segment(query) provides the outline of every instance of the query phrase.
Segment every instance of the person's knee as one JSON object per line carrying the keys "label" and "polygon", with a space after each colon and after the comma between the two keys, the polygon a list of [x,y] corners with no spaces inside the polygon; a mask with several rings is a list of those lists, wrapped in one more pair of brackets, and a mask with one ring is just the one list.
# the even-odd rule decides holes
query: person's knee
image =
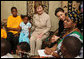
{"label": "person's knee", "polygon": [[30,44],[36,40],[30,39]]}
{"label": "person's knee", "polygon": [[30,38],[30,42],[35,41],[35,39],[36,38],[32,37]]}

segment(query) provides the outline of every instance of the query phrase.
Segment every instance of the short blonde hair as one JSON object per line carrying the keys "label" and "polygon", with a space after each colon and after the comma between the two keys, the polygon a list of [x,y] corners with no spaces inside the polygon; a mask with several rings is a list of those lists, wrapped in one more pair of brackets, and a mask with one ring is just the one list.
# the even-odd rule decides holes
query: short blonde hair
{"label": "short blonde hair", "polygon": [[35,10],[36,10],[37,7],[41,6],[43,9],[44,11],[44,6],[42,4],[38,4],[34,6]]}

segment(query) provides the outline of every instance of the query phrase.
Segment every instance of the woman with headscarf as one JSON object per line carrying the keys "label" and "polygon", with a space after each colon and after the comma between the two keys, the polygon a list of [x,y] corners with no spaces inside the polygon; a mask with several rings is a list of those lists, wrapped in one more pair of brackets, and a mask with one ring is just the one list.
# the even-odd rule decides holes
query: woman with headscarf
{"label": "woman with headscarf", "polygon": [[45,48],[45,53],[51,55],[49,54],[53,55],[54,51],[57,50],[59,52],[60,52],[60,48],[65,37],[66,38],[68,36],[73,36],[77,38],[81,41],[82,44],[83,42],[83,38],[82,33],[81,35],[79,28],[78,30],[77,25],[79,21],[79,15],[74,11],[69,13],[68,12],[68,16],[67,14],[65,21],[64,19],[64,26],[65,30],[62,32],[64,32],[62,38],[59,37],[59,41],[57,36],[57,38],[55,38],[55,42],[56,41],[58,42],[51,48]]}

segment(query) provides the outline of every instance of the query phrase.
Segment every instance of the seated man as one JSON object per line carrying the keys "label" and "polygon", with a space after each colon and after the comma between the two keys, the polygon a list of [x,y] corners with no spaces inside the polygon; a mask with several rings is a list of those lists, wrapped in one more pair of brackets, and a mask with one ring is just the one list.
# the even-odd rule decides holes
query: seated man
{"label": "seated man", "polygon": [[73,36],[68,36],[65,38],[64,39],[62,43],[61,48],[56,54],[56,52],[52,52],[51,56],[52,55],[55,56],[57,58],[82,58],[78,56],[80,55],[80,52],[82,45],[81,41],[77,38]]}
{"label": "seated man", "polygon": [[22,20],[20,16],[17,15],[17,8],[16,7],[12,7],[11,10],[12,15],[8,17],[7,24],[7,29],[8,31],[7,36],[7,40],[11,43],[13,52],[15,53],[16,47],[18,43],[18,38],[19,38],[18,34],[19,30],[19,26]]}

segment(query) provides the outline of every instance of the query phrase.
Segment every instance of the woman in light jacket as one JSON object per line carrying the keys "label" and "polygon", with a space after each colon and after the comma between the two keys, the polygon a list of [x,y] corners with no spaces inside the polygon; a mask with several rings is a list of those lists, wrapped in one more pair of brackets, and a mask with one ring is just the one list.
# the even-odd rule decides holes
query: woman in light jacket
{"label": "woman in light jacket", "polygon": [[37,52],[40,48],[41,50],[42,41],[48,37],[50,28],[51,28],[50,17],[47,13],[44,12],[44,10],[43,5],[38,4],[40,5],[36,6],[36,9],[35,9],[37,13],[33,16],[33,24],[32,28],[33,32],[30,39],[30,42],[31,54],[38,55],[38,52]]}

